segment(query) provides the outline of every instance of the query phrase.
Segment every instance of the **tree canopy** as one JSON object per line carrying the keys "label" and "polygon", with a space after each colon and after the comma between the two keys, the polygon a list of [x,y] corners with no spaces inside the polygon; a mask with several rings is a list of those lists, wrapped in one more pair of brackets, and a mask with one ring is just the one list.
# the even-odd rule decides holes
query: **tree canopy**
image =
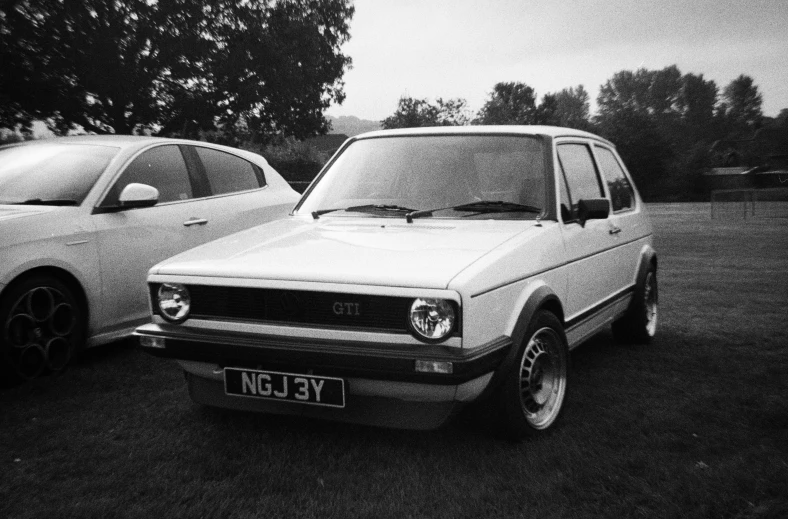
{"label": "tree canopy", "polygon": [[[648,199],[681,199],[699,195],[703,188],[701,173],[710,167],[727,163],[732,149],[737,153],[737,160],[753,165],[760,159],[749,144],[756,130],[762,127],[778,129],[788,127],[788,108],[775,117],[764,117],[761,110],[762,97],[751,76],[741,75],[720,91],[716,83],[700,74],[682,74],[676,65],[657,70],[641,69],[619,71],[601,86],[597,100],[598,110],[594,117],[590,117],[589,94],[582,85],[544,94],[537,104],[537,92],[524,82],[498,82],[475,117],[469,121],[464,100],[454,100],[456,104],[448,104],[439,99],[436,105],[422,99],[401,98],[396,113],[383,121],[384,128],[457,124],[501,125],[518,124],[544,124],[587,130],[607,138],[615,144],[636,180],[642,194]],[[451,117],[455,106],[461,106],[463,117]]]}
{"label": "tree canopy", "polygon": [[478,117],[474,120],[474,124],[489,125],[503,125],[536,124],[536,94],[533,88],[522,82],[499,82],[493,88],[488,99],[479,112]]}
{"label": "tree canopy", "polygon": [[467,114],[466,101],[462,99],[447,99],[439,98],[433,103],[426,99],[420,99],[407,96],[402,96],[399,100],[395,113],[381,121],[383,129],[405,128],[435,126],[459,126],[468,124],[470,118]]}
{"label": "tree canopy", "polygon": [[742,74],[727,86],[723,92],[723,99],[724,103],[722,109],[733,127],[733,131],[742,132],[751,131],[759,127],[763,116],[761,107],[762,103],[762,97],[752,78]]}
{"label": "tree canopy", "polygon": [[81,0],[77,2],[58,0],[9,0],[0,7],[0,58],[4,69],[0,82],[0,127],[28,126],[33,119],[45,120],[54,132],[63,133],[77,126],[96,133],[129,133],[146,129],[165,134],[191,135],[219,127],[231,132],[241,128],[260,141],[271,135],[292,135],[300,138],[326,132],[329,126],[322,113],[332,103],[344,100],[342,75],[352,62],[339,48],[349,38],[348,23],[355,10],[348,0],[200,0]]}

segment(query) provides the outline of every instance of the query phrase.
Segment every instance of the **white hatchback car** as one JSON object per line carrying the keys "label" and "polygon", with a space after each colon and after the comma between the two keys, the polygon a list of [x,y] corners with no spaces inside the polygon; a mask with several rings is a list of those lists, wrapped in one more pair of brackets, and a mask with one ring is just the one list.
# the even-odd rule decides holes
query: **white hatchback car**
{"label": "white hatchback car", "polygon": [[36,376],[44,369],[61,370],[79,348],[105,343],[131,333],[135,327],[149,319],[145,278],[149,267],[163,259],[206,242],[288,214],[299,195],[258,155],[226,147],[184,140],[123,136],[83,136],[34,141],[0,147],[0,366],[0,386]]}
{"label": "white hatchback car", "polygon": [[559,415],[566,394],[569,350],[612,322],[617,335],[627,340],[648,342],[656,331],[657,310],[656,255],[652,247],[652,227],[630,178],[612,143],[586,132],[554,127],[493,127],[429,128],[374,132],[349,139],[310,186],[290,216],[195,249],[155,266],[148,275],[154,322],[136,329],[143,349],[151,354],[180,360],[194,401],[220,407],[302,415],[396,427],[425,428],[440,426],[461,405],[487,396],[495,401],[507,430],[514,436],[548,428]]}

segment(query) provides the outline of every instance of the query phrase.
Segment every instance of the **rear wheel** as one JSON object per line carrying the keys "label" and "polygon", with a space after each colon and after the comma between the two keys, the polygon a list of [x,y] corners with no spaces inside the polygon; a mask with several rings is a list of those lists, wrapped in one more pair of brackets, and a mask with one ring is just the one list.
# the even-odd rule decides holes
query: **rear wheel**
{"label": "rear wheel", "polygon": [[567,388],[569,356],[566,338],[561,322],[552,312],[542,310],[536,313],[529,325],[522,343],[519,347],[515,362],[506,376],[500,394],[504,432],[511,438],[520,439],[534,432],[547,429],[558,419],[564,403]]}
{"label": "rear wheel", "polygon": [[612,324],[613,335],[618,341],[645,344],[650,343],[656,333],[658,318],[658,287],[655,267],[652,266],[646,274],[642,285],[636,289],[632,302],[626,314]]}
{"label": "rear wheel", "polygon": [[69,287],[55,278],[35,276],[11,285],[0,302],[0,385],[11,386],[37,377],[45,372],[58,372],[64,370],[84,342],[85,330],[85,312]]}

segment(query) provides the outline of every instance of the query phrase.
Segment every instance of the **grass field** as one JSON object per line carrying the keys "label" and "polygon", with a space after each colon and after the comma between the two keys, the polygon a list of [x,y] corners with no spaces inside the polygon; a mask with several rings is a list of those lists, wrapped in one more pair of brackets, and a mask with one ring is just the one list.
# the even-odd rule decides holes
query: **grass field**
{"label": "grass field", "polygon": [[190,403],[177,365],[141,354],[128,341],[95,350],[63,375],[0,393],[0,518],[75,517],[686,517],[788,518],[788,219],[709,220],[709,205],[652,205],[651,210],[657,233],[661,311],[659,336],[651,346],[619,345],[605,332],[572,353],[570,396],[561,423],[552,433],[517,444],[499,440],[485,427],[485,409],[469,409],[444,429],[428,432],[409,432],[207,409]]}

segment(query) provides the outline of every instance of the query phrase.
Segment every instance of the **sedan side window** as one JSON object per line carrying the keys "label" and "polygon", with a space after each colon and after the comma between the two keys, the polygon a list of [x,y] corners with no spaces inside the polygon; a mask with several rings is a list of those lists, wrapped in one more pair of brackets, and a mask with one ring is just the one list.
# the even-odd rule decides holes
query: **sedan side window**
{"label": "sedan side window", "polygon": [[260,188],[265,185],[265,180],[261,169],[247,161],[231,154],[208,148],[200,147],[195,147],[196,152],[204,167],[205,173],[209,183],[212,194],[217,195]]}
{"label": "sedan side window", "polygon": [[129,183],[138,183],[145,184],[155,187],[159,192],[159,203],[193,199],[193,191],[188,171],[182,155],[178,147],[174,145],[157,146],[141,154],[130,164],[115,183],[102,203],[102,207],[118,206],[120,193]]}
{"label": "sedan side window", "polygon": [[558,146],[558,152],[559,160],[564,172],[569,192],[568,194],[572,204],[572,214],[576,216],[578,201],[582,199],[592,199],[605,198],[601,185],[591,154],[589,147],[583,144],[563,144]]}
{"label": "sedan side window", "polygon": [[595,145],[595,149],[599,164],[607,183],[611,198],[612,210],[615,212],[633,208],[634,204],[634,191],[620,164],[611,150]]}

